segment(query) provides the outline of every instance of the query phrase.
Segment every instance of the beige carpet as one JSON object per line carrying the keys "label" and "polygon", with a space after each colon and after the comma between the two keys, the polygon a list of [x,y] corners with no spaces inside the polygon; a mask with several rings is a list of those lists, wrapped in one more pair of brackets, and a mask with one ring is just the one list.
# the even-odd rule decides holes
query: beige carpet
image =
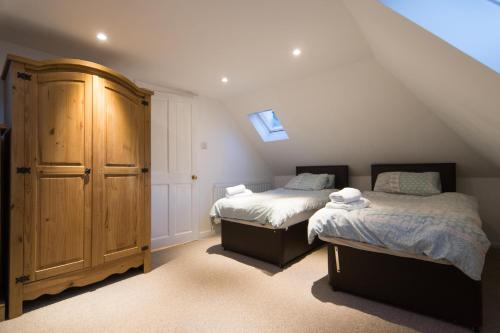
{"label": "beige carpet", "polygon": [[[346,294],[332,291],[327,282],[327,261],[325,247],[283,270],[267,264],[222,250],[217,236],[160,252],[154,255],[154,270],[148,274],[142,274],[137,270],[129,272],[123,276],[116,276],[91,287],[71,289],[57,296],[45,296],[38,300],[25,305],[26,312],[23,316],[0,324],[0,332],[240,332],[468,332],[468,330],[445,322]],[[485,323],[482,332],[500,332],[500,252],[494,252],[489,256],[484,278],[485,310]]]}

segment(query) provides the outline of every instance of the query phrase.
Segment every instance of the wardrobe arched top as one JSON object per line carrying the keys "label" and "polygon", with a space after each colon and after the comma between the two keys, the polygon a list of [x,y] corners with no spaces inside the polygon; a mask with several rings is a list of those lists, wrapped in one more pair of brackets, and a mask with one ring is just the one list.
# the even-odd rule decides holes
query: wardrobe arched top
{"label": "wardrobe arched top", "polygon": [[153,95],[153,91],[139,87],[133,82],[123,75],[105,66],[92,62],[78,59],[62,58],[39,61],[11,54],[8,53],[2,75],[2,79],[5,79],[11,63],[16,62],[24,64],[26,70],[37,71],[70,71],[83,72],[99,76],[116,82],[126,87],[139,96],[142,97]]}

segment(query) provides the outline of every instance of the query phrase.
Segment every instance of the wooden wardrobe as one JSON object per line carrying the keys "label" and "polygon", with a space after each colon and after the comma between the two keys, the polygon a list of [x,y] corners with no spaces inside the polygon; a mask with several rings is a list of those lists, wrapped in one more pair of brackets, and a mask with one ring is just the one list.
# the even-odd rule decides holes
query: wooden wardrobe
{"label": "wooden wardrobe", "polygon": [[152,92],[138,87],[124,76],[98,64],[74,59],[60,59],[45,61],[35,61],[9,54],[1,77],[5,82],[5,102],[6,120],[10,128],[10,185],[8,192],[10,210],[9,215],[8,291],[7,310],[9,319],[21,315],[23,301],[34,299],[44,294],[58,293],[69,287],[86,285],[142,265],[145,273],[150,270],[150,101]]}

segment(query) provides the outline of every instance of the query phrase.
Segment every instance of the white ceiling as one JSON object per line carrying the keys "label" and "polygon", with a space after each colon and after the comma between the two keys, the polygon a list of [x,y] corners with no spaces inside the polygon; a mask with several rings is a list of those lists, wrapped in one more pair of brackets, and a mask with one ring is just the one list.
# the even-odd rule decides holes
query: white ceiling
{"label": "white ceiling", "polygon": [[[378,163],[457,162],[459,176],[474,177],[494,177],[500,175],[500,169],[472,149],[455,133],[374,59],[365,59],[302,79],[263,88],[257,91],[227,99],[225,103],[248,136],[260,152],[275,174],[282,175],[293,174],[297,165],[323,165],[348,164],[352,176],[370,175],[370,164]],[[269,109],[275,110],[289,136],[288,140],[273,142],[263,142],[248,120],[248,113]]]}
{"label": "white ceiling", "polygon": [[[98,62],[123,72],[137,80],[191,91],[211,97],[220,98],[252,90],[270,84],[300,77],[364,57],[370,52],[358,30],[353,28],[354,21],[341,1],[331,0],[160,0],[106,0],[69,1],[65,0],[0,0],[0,39],[6,40],[67,57],[77,57]],[[94,38],[99,30],[108,33],[109,40],[103,44]],[[300,47],[304,54],[299,58],[293,58],[290,53],[294,47]],[[220,79],[224,76],[230,77],[230,84],[222,85]]]}
{"label": "white ceiling", "polygon": [[500,75],[437,37],[382,5],[377,1],[369,0],[345,1],[346,5],[358,23],[377,60],[381,64],[411,91],[421,101],[472,148],[500,167]]}
{"label": "white ceiling", "polygon": [[[463,175],[494,176],[500,174],[500,76],[374,0],[126,0],[93,0],[79,1],[57,0],[0,0],[0,39],[9,41],[53,54],[96,61],[122,72],[136,80],[191,91],[224,101],[250,138],[255,140],[255,135],[246,118],[247,113],[270,107],[277,109],[291,137],[289,142],[265,144],[253,141],[276,172],[289,172],[288,167],[303,163],[350,163],[356,174],[367,174],[370,162],[458,161]],[[106,32],[110,39],[103,44],[94,38],[98,31]],[[291,57],[293,47],[300,47],[304,53],[298,58]],[[360,130],[373,136],[368,140],[357,134]],[[224,75],[230,78],[229,84],[224,85],[219,81]]]}

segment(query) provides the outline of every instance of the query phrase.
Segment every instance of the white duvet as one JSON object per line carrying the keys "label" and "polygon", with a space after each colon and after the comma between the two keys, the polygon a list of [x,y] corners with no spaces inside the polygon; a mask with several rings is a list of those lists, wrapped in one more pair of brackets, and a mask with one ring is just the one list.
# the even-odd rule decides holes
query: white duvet
{"label": "white duvet", "polygon": [[272,190],[243,197],[229,198],[223,198],[217,201],[213,206],[210,212],[211,218],[223,218],[236,219],[248,221],[254,221],[263,224],[270,224],[272,227],[279,228],[289,219],[299,214],[309,211],[314,211],[324,207],[329,200],[329,194],[333,192],[333,189],[327,189],[316,191],[308,191],[279,188]]}

